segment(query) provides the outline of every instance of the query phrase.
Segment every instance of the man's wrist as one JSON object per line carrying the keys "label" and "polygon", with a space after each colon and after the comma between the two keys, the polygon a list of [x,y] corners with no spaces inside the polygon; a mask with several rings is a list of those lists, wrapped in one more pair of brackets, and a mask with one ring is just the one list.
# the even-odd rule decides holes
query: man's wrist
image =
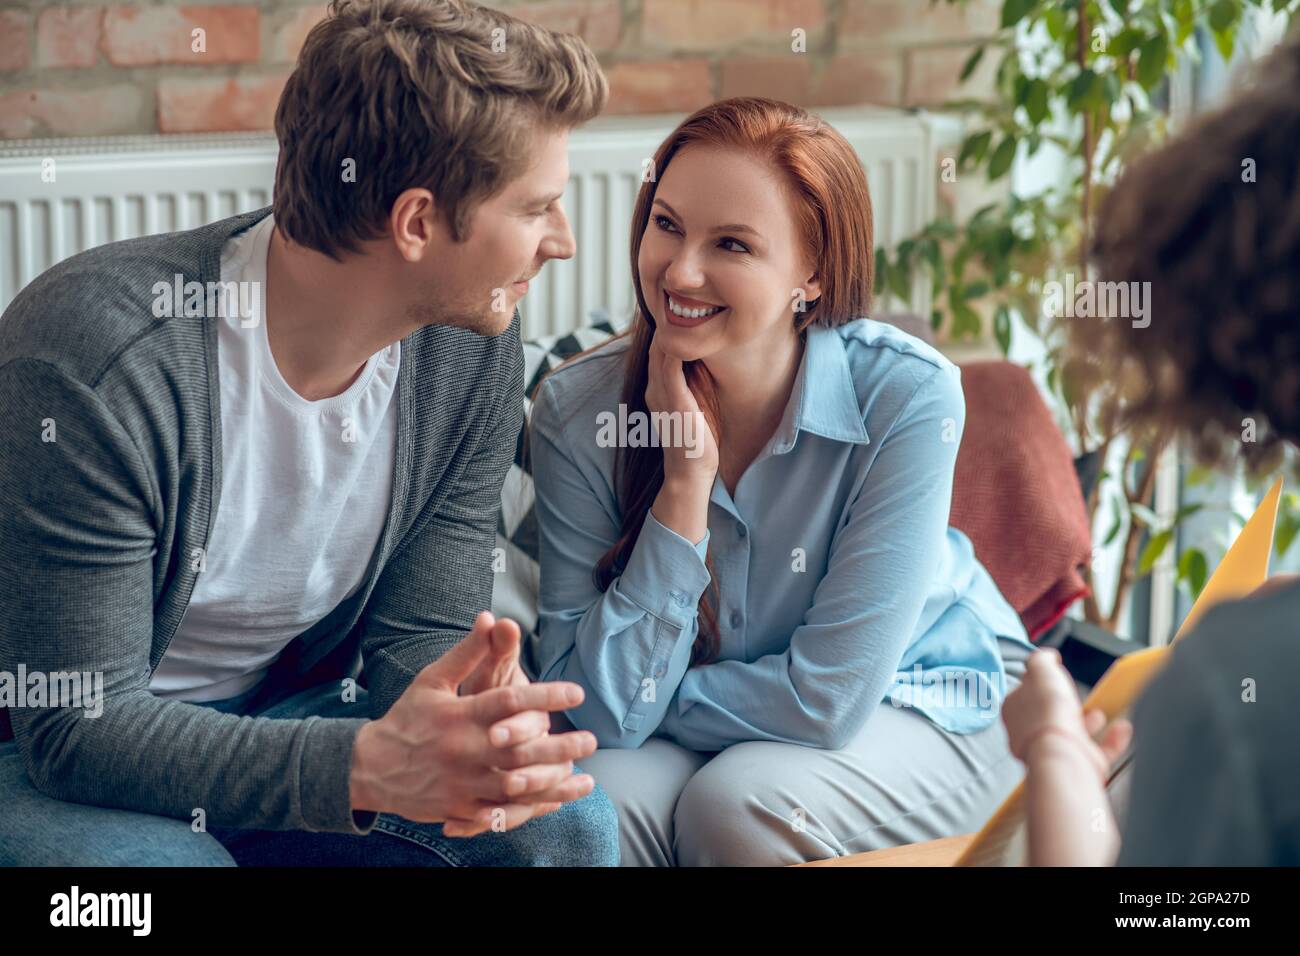
{"label": "man's wrist", "polygon": [[383,811],[373,787],[369,763],[371,735],[374,731],[375,721],[369,721],[361,726],[354,740],[350,763],[349,782],[349,797],[351,809],[355,812],[360,811]]}

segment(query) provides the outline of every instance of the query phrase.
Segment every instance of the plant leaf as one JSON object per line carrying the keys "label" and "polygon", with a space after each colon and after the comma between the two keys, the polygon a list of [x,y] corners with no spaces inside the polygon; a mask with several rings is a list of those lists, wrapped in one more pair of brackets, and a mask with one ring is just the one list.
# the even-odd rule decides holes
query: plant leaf
{"label": "plant leaf", "polygon": [[1280,557],[1286,554],[1300,531],[1300,511],[1297,507],[1300,503],[1300,499],[1294,494],[1289,494],[1284,497],[1278,520],[1274,543],[1276,554]]}
{"label": "plant leaf", "polygon": [[1005,0],[1001,12],[1000,28],[1004,29],[1014,26],[1036,5],[1037,0]]}
{"label": "plant leaf", "polygon": [[888,288],[901,302],[909,302],[912,290],[907,268],[900,263],[889,270],[888,281]]}
{"label": "plant leaf", "polygon": [[937,238],[953,238],[956,234],[956,227],[952,220],[948,219],[938,219],[930,223],[927,229],[928,233]]}
{"label": "plant leaf", "polygon": [[956,335],[978,335],[981,330],[981,325],[978,313],[963,302],[957,302],[953,304],[954,323],[952,331]]}
{"label": "plant leaf", "polygon": [[995,312],[994,319],[994,331],[996,339],[1003,355],[1008,355],[1010,347],[1012,333],[1009,309],[1004,305],[1000,305]]}
{"label": "plant leaf", "polygon": [[1210,6],[1208,13],[1208,22],[1213,31],[1220,32],[1236,25],[1241,12],[1238,4],[1230,0],[1216,0]]}
{"label": "plant leaf", "polygon": [[1217,49],[1225,61],[1231,60],[1235,46],[1235,41],[1236,27],[1231,27],[1222,31],[1214,31],[1213,35]]}
{"label": "plant leaf", "polygon": [[1205,585],[1208,574],[1208,567],[1206,557],[1200,549],[1194,548],[1189,548],[1182,555],[1178,564],[1177,579],[1187,581],[1191,590],[1191,595],[1194,600],[1198,598]]}
{"label": "plant leaf", "polygon": [[1137,74],[1138,80],[1145,89],[1152,89],[1163,77],[1165,72],[1168,53],[1168,41],[1162,33],[1147,40],[1140,48]]}
{"label": "plant leaf", "polygon": [[1016,137],[1008,134],[999,144],[989,162],[987,173],[989,180],[997,180],[1008,171],[1014,158],[1016,149]]}
{"label": "plant leaf", "polygon": [[982,59],[984,55],[986,47],[981,45],[969,56],[964,65],[959,76],[959,82],[963,83],[968,80]]}
{"label": "plant leaf", "polygon": [[1113,522],[1103,541],[1103,547],[1110,546],[1117,537],[1121,530],[1123,523],[1122,511],[1118,503],[1118,499],[1112,498],[1112,502]]}
{"label": "plant leaf", "polygon": [[1109,42],[1106,53],[1117,59],[1122,59],[1140,46],[1143,40],[1143,34],[1132,28],[1125,28]]}
{"label": "plant leaf", "polygon": [[1048,116],[1048,86],[1042,79],[1033,79],[1030,83],[1024,101],[1026,111],[1032,123],[1036,126],[1042,122]]}
{"label": "plant leaf", "polygon": [[965,139],[960,150],[958,158],[958,168],[965,168],[968,160],[977,165],[982,162],[992,138],[992,131],[986,130],[973,134]]}
{"label": "plant leaf", "polygon": [[1161,522],[1152,510],[1144,505],[1135,502],[1129,505],[1131,513],[1138,519],[1138,521],[1148,528],[1153,528],[1159,525]]}
{"label": "plant leaf", "polygon": [[1138,570],[1139,575],[1148,573],[1172,540],[1174,533],[1173,529],[1167,529],[1151,537],[1141,555]]}

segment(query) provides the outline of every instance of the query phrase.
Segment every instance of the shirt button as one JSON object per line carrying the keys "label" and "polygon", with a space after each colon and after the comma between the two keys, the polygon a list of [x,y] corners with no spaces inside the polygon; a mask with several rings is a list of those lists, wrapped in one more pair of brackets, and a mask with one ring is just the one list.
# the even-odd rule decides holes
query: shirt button
{"label": "shirt button", "polygon": [[732,629],[738,629],[742,621],[742,617],[739,612],[733,611],[730,618],[730,625]]}
{"label": "shirt button", "polygon": [[666,665],[662,663],[654,669],[653,676],[656,678],[662,678],[666,673]]}
{"label": "shirt button", "polygon": [[745,538],[747,535],[747,531],[746,527],[742,524],[738,524],[737,529],[737,533],[740,538]]}
{"label": "shirt button", "polygon": [[677,590],[674,590],[670,592],[671,599],[680,607],[686,607],[688,603],[685,593]]}

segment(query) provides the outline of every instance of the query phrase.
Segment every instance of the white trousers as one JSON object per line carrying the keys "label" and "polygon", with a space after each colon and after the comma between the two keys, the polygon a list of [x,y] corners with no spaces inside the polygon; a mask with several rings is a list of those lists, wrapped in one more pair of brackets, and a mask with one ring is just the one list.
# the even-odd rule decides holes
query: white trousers
{"label": "white trousers", "polygon": [[[884,701],[846,748],[829,750],[765,741],[743,742],[716,754],[695,752],[663,738],[651,738],[636,750],[602,749],[579,763],[616,804],[623,866],[731,866],[782,865],[828,858],[977,831],[1023,777],[1023,767],[1010,753],[1001,717],[993,718],[989,727],[971,735],[950,734],[910,707],[897,708]],[[1007,694],[1019,685],[1030,650],[999,638],[1007,676]]]}

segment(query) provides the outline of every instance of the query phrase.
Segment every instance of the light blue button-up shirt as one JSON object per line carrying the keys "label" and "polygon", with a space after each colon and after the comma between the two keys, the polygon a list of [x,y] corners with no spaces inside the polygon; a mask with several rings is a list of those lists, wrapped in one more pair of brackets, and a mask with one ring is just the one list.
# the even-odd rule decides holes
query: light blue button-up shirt
{"label": "light blue button-up shirt", "polygon": [[[567,712],[575,727],[593,731],[602,747],[636,748],[651,735],[663,735],[693,750],[714,751],[742,741],[767,740],[830,748],[844,747],[882,702],[913,707],[951,733],[975,733],[996,721],[1005,689],[998,635],[1029,645],[1021,622],[976,557],[968,538],[948,524],[955,460],[965,420],[958,367],[925,343],[889,325],[863,319],[832,329],[812,326],[782,422],[730,494],[719,476],[712,488],[705,539],[695,545],[648,514],[626,567],[603,594],[593,584],[593,566],[620,536],[620,510],[615,493],[615,448],[601,438],[599,413],[618,413],[628,339],[620,339],[548,376],[539,392],[530,434],[540,541],[540,617],[535,662],[541,680],[573,680],[586,690],[584,704]],[[690,651],[697,634],[697,605],[709,582],[706,548],[718,577],[720,650],[717,662],[689,668]]]}

